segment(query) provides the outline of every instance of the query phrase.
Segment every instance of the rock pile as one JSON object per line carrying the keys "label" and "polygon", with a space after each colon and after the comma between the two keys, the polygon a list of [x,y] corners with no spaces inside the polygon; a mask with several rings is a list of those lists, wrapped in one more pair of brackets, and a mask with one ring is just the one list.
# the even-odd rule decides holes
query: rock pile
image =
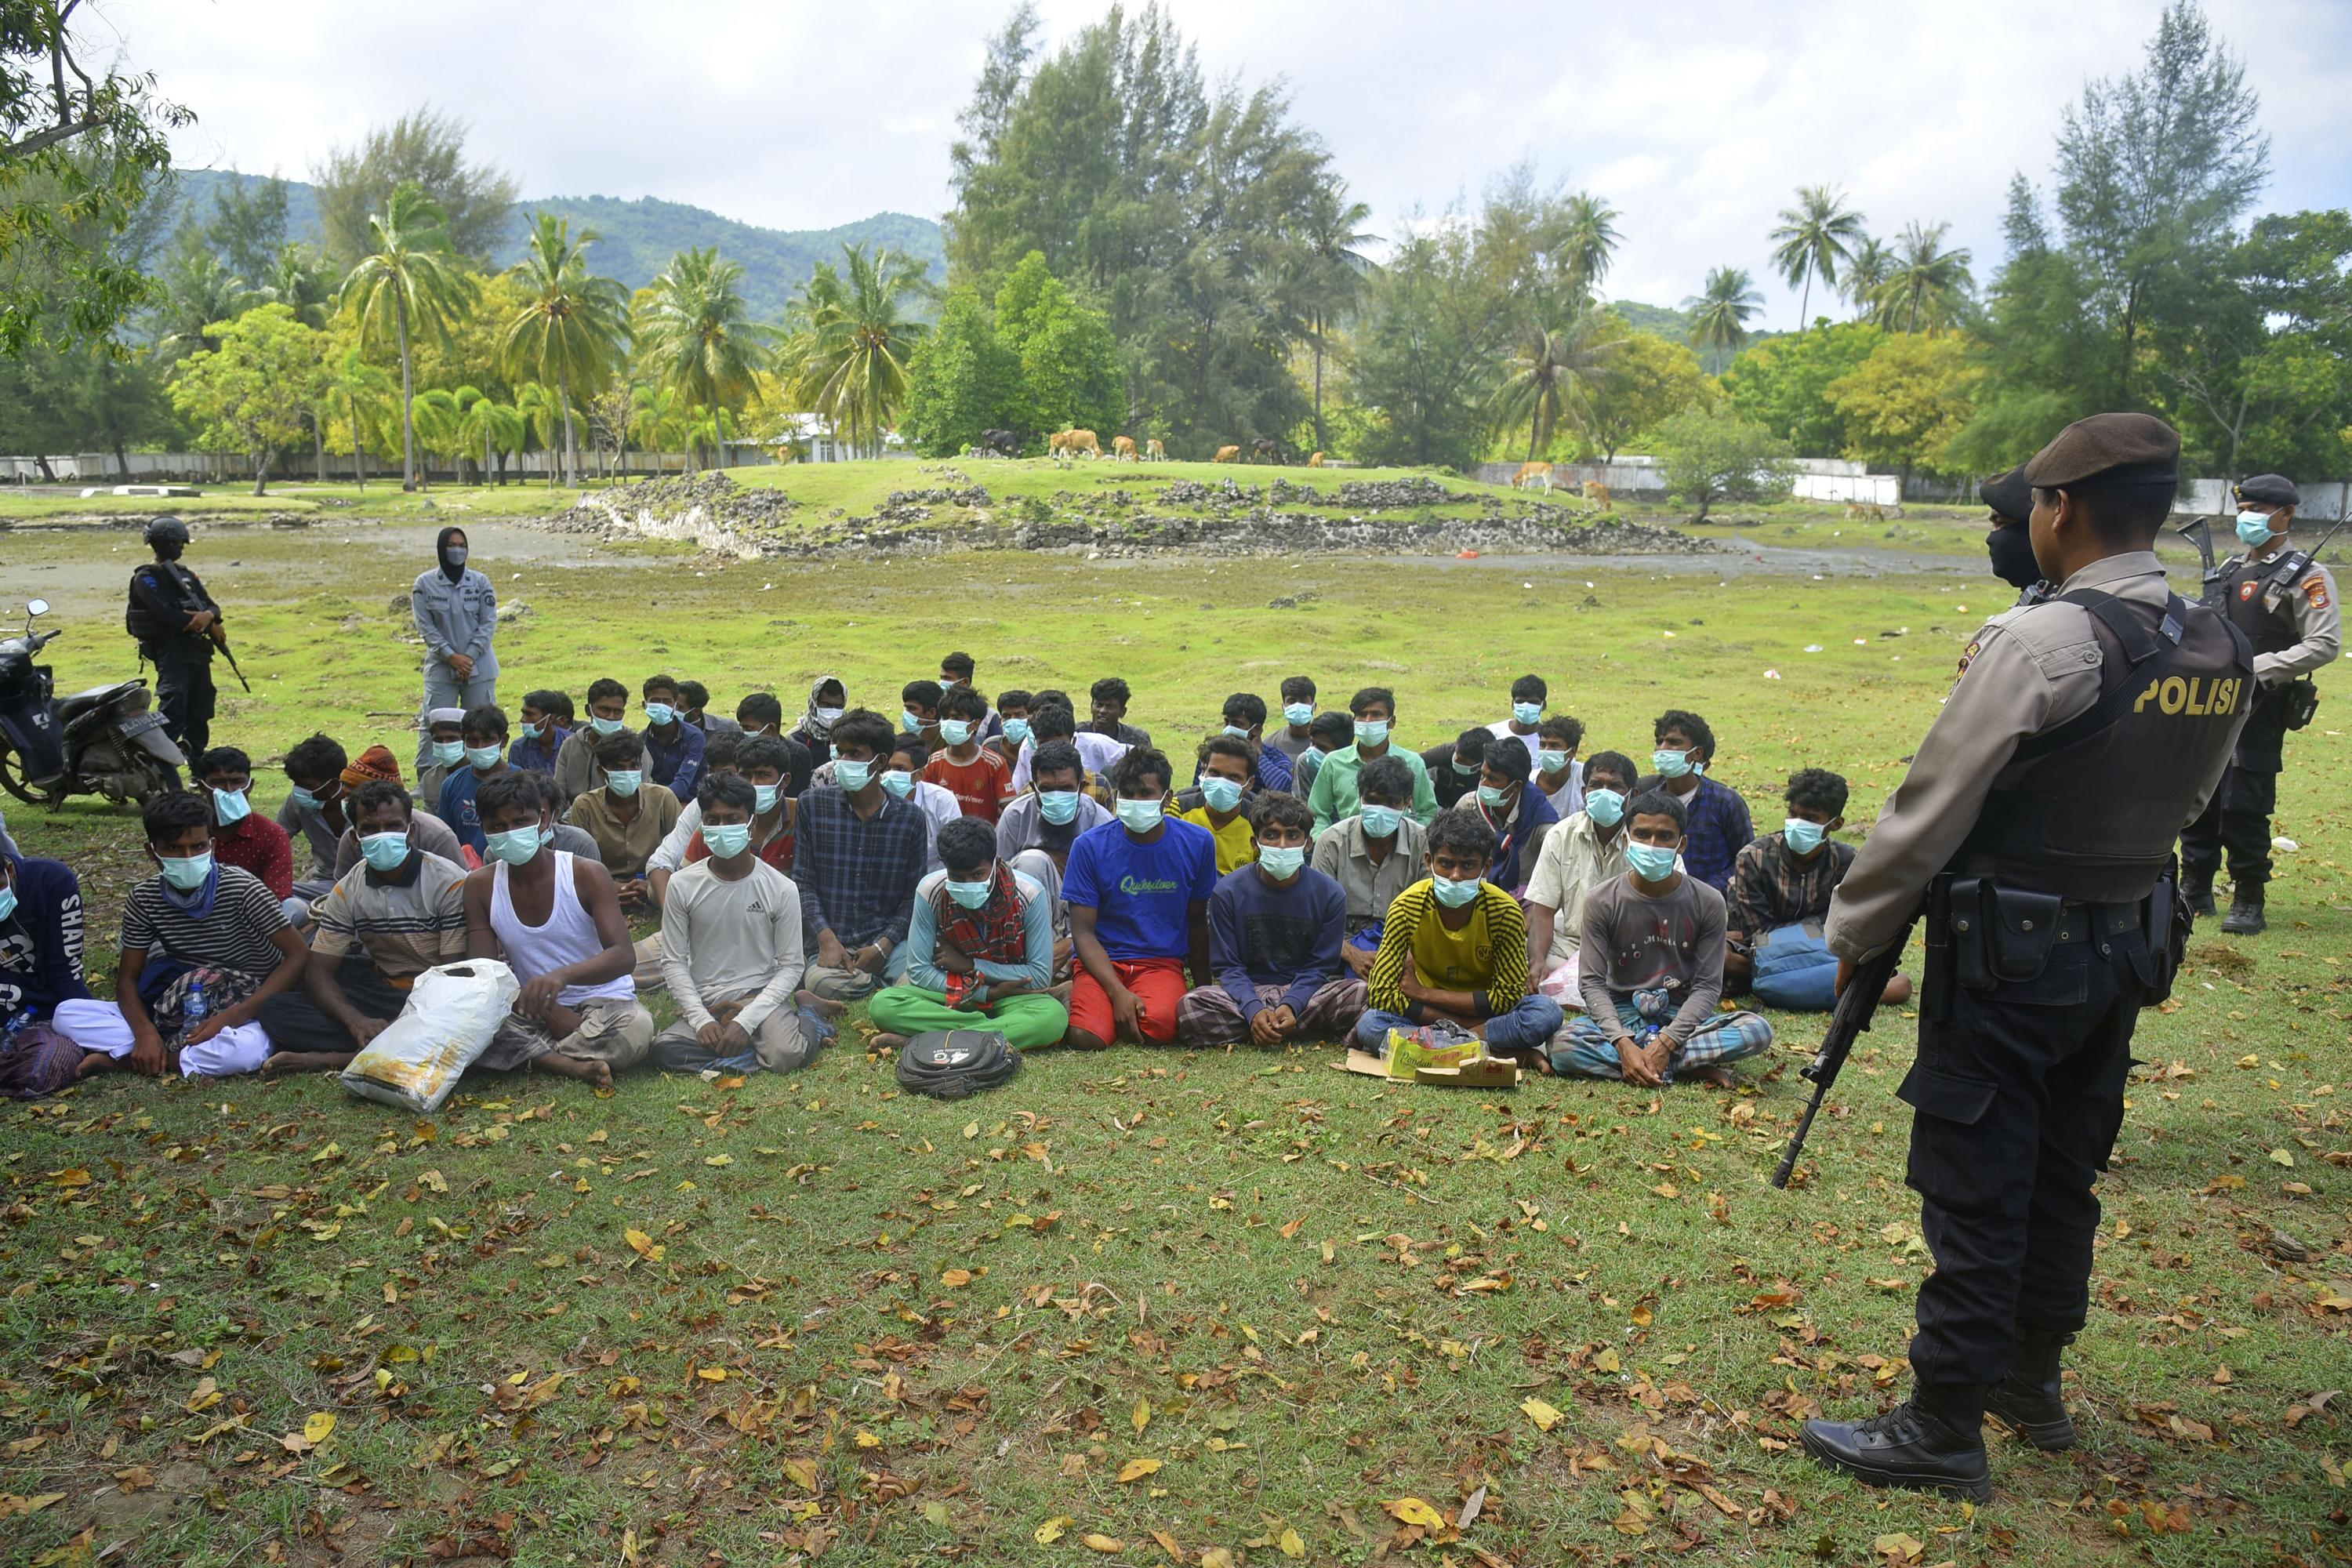
{"label": "rock pile", "polygon": [[1453,504],[1469,498],[1456,494],[1433,479],[1421,475],[1397,480],[1342,482],[1336,500],[1340,506],[1366,510],[1390,510]]}
{"label": "rock pile", "polygon": [[992,499],[984,486],[975,484],[962,489],[938,488],[911,490],[894,490],[887,496],[886,505],[889,507],[950,505],[975,509],[992,506]]}

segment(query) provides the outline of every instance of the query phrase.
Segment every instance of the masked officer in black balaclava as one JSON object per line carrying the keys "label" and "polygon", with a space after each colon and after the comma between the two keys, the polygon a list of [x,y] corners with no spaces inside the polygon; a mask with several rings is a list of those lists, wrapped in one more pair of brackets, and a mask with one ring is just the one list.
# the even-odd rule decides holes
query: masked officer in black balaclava
{"label": "masked officer in black balaclava", "polygon": [[215,645],[225,643],[220,610],[194,573],[179,563],[191,534],[185,523],[176,516],[163,515],[152,520],[143,534],[156,559],[135,571],[130,584],[125,625],[145,658],[157,667],[156,694],[169,733],[191,763],[209,746],[209,727],[216,701],[211,667]]}

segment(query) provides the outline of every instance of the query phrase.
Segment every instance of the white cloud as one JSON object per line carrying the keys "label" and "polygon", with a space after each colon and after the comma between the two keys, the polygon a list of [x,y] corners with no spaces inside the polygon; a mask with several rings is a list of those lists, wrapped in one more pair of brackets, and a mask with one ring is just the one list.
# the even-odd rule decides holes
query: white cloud
{"label": "white cloud", "polygon": [[[1610,285],[1620,296],[1671,303],[1696,290],[1712,265],[1747,266],[1767,290],[1770,322],[1791,324],[1797,301],[1769,275],[1767,231],[1798,184],[1838,184],[1883,234],[1912,219],[1948,219],[1985,279],[2000,260],[1999,216],[2012,172],[2044,180],[2060,113],[2088,79],[2136,68],[2161,0],[1985,0],[1961,6],[1826,0],[1801,6],[1716,0],[1631,7],[1591,1],[1170,0],[1208,71],[1254,83],[1280,74],[1385,234],[1415,205],[1433,214],[1521,158],[1614,202],[1625,237]],[[180,148],[192,162],[301,175],[326,149],[427,100],[470,120],[477,148],[513,171],[528,194],[657,195],[764,225],[822,228],[885,209],[937,215],[948,202],[946,147],[1001,5],[909,0],[844,7],[713,0],[647,9],[607,0],[414,0],[392,8],[302,0],[107,0],[101,21],[202,120]],[[2213,26],[2246,59],[2274,142],[2271,208],[2352,205],[2352,5],[2335,0],[2211,0]],[[1102,14],[1098,0],[1046,0],[1048,35],[1058,41]]]}

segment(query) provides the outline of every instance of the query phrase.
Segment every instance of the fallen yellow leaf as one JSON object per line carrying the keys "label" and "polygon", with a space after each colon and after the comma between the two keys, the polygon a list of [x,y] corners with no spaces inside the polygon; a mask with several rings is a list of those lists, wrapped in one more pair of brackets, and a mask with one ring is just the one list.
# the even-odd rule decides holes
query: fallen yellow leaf
{"label": "fallen yellow leaf", "polygon": [[1563,1413],[1554,1406],[1539,1399],[1530,1397],[1521,1403],[1520,1408],[1541,1432],[1549,1433],[1564,1417]]}
{"label": "fallen yellow leaf", "polygon": [[308,1441],[314,1446],[326,1440],[335,1428],[338,1419],[333,1413],[320,1412],[311,1415],[305,1423],[304,1435]]}
{"label": "fallen yellow leaf", "polygon": [[1279,1537],[1278,1546],[1283,1554],[1294,1559],[1303,1559],[1306,1554],[1306,1548],[1302,1538],[1295,1529],[1286,1527]]}
{"label": "fallen yellow leaf", "polygon": [[1042,1523],[1034,1532],[1034,1538],[1039,1544],[1051,1544],[1061,1538],[1074,1521],[1066,1516],[1055,1516]]}
{"label": "fallen yellow leaf", "polygon": [[1154,1415],[1148,1399],[1139,1396],[1131,1415],[1131,1424],[1135,1431],[1139,1434],[1146,1428]]}
{"label": "fallen yellow leaf", "polygon": [[974,1277],[971,1271],[961,1268],[950,1268],[941,1273],[941,1283],[951,1288],[960,1288],[969,1284]]}
{"label": "fallen yellow leaf", "polygon": [[706,1166],[714,1167],[723,1167],[731,1165],[734,1162],[731,1155],[722,1153],[706,1157],[703,1162]]}
{"label": "fallen yellow leaf", "polygon": [[1124,1465],[1118,1474],[1119,1483],[1129,1483],[1157,1473],[1162,1467],[1162,1461],[1153,1458],[1135,1458]]}
{"label": "fallen yellow leaf", "polygon": [[1124,1552],[1125,1542],[1097,1532],[1089,1532],[1081,1537],[1084,1545],[1099,1553],[1113,1554]]}
{"label": "fallen yellow leaf", "polygon": [[1432,1529],[1444,1529],[1447,1521],[1432,1505],[1417,1497],[1408,1496],[1401,1499],[1384,1500],[1381,1505],[1384,1510],[1402,1522],[1420,1525]]}

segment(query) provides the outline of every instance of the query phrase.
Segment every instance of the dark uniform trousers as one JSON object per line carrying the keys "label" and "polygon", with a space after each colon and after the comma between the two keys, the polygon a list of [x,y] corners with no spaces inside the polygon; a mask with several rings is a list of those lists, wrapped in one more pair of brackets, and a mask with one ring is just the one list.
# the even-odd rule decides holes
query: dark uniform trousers
{"label": "dark uniform trousers", "polygon": [[192,770],[209,742],[209,726],[215,715],[216,700],[209,648],[195,653],[178,645],[186,639],[174,639],[150,652],[157,669],[156,694],[168,731],[184,753]]}
{"label": "dark uniform trousers", "polygon": [[2210,879],[2220,868],[2226,850],[2230,879],[2241,892],[2258,894],[2272,876],[2272,819],[2275,811],[2278,771],[2255,769],[2233,763],[2225,773],[2206,809],[2181,833],[2180,850],[2184,871]]}
{"label": "dark uniform trousers", "polygon": [[2056,945],[2039,977],[1978,992],[1934,976],[1923,1013],[1918,1059],[1899,1093],[1916,1110],[1907,1180],[1922,1196],[1922,1232],[1937,1267],[1921,1288],[1909,1357],[1922,1384],[1990,1384],[2004,1377],[2020,1331],[2075,1332],[2086,1321],[2089,1277],[2101,1210],[2093,1190],[2120,1132],[2132,1032],[2157,967],[2142,930],[2108,933],[2099,912],[2088,912],[2091,936]]}

